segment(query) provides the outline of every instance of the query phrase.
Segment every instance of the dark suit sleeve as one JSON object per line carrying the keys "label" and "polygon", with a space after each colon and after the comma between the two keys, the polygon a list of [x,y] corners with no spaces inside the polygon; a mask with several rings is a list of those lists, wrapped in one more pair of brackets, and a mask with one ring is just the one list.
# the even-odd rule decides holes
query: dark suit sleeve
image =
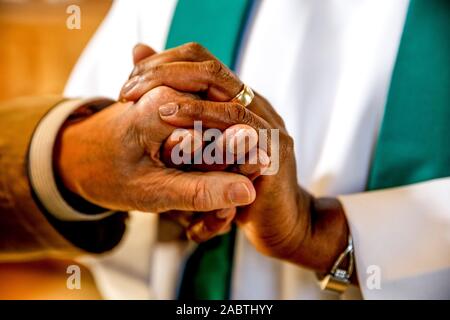
{"label": "dark suit sleeve", "polygon": [[49,110],[60,102],[63,98],[55,96],[22,98],[0,103],[0,260],[12,260],[46,256],[72,256],[87,252],[101,253],[114,248],[120,241],[125,230],[125,222],[127,215],[123,213],[116,213],[101,220],[85,222],[67,222],[58,220],[48,213],[40,203],[30,186],[27,165],[27,155],[30,142],[34,131],[40,120]]}

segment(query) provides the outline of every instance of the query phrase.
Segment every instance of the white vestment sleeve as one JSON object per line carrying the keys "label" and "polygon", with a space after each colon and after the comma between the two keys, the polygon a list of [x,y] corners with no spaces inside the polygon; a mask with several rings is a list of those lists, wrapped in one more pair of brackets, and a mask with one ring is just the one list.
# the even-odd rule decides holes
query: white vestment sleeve
{"label": "white vestment sleeve", "polygon": [[450,299],[450,178],[443,178],[397,188],[393,188],[339,197],[343,204],[354,241],[356,264],[361,290],[365,299]]}

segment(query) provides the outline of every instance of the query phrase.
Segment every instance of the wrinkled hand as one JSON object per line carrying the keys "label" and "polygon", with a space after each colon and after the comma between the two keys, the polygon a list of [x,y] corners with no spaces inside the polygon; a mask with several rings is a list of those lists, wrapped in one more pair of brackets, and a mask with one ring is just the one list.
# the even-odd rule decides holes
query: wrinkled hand
{"label": "wrinkled hand", "polygon": [[[175,220],[184,228],[188,237],[197,242],[202,242],[208,240],[212,237],[226,233],[230,231],[232,222],[236,214],[236,208],[232,207],[206,212],[201,212],[173,210],[165,213],[165,216]],[[171,160],[171,154],[173,147],[182,141],[173,133],[165,142],[162,149],[161,159],[168,166],[183,169],[205,171],[221,171],[225,170],[242,174],[253,180],[260,175],[261,170],[267,167],[268,163],[268,157],[264,150],[259,150],[252,155],[257,155],[258,158],[251,161],[248,157],[248,152],[254,145],[247,144],[243,155],[238,152],[233,156],[235,160],[247,156],[245,163],[237,165],[221,164],[194,164],[187,166],[174,166]],[[223,133],[214,144],[221,146],[223,150],[227,150],[227,143],[233,144],[234,134],[240,130],[242,134],[254,138],[252,140],[257,143],[257,134],[253,128],[247,125],[242,124],[238,124],[230,127],[221,125],[214,127],[222,129]],[[143,60],[155,54],[155,50],[143,45],[137,45],[133,51],[133,61],[136,66]],[[134,96],[136,101],[145,92],[163,84],[163,82],[155,82],[151,87],[145,87]],[[194,141],[199,138],[195,138],[194,130],[188,129],[183,132],[185,141]],[[196,146],[192,145],[191,149],[193,154]],[[156,55],[152,57],[158,59],[161,55]],[[163,113],[169,112],[165,106]],[[200,146],[204,148],[204,144],[200,142]],[[200,92],[195,89],[194,92]],[[191,127],[190,123],[187,128]],[[121,99],[125,98],[121,95]]]}
{"label": "wrinkled hand", "polygon": [[116,103],[81,121],[67,124],[58,137],[57,150],[55,157],[55,168],[63,183],[70,191],[97,205],[114,210],[138,210],[152,212],[164,212],[170,210],[183,210],[208,211],[217,209],[230,208],[251,203],[255,197],[255,190],[250,180],[242,175],[228,172],[185,172],[172,168],[167,168],[161,160],[160,150],[162,145],[176,128],[161,119],[158,107],[169,102],[179,102],[196,99],[194,96],[180,93],[167,87],[161,87],[148,91],[138,102]]}
{"label": "wrinkled hand", "polygon": [[[127,100],[135,100],[149,90],[162,84],[184,92],[191,92],[203,95],[210,101],[193,100],[176,103],[176,112],[170,115],[161,115],[162,119],[173,126],[182,127],[192,127],[194,121],[201,120],[204,125],[223,129],[238,124],[245,124],[257,129],[279,129],[279,169],[276,175],[262,175],[253,181],[258,195],[251,205],[240,208],[236,219],[248,238],[258,250],[268,255],[290,261],[322,272],[326,272],[346,245],[348,233],[348,229],[342,207],[337,199],[316,199],[298,186],[292,140],[287,133],[282,120],[268,102],[258,94],[248,108],[229,102],[241,89],[243,84],[236,76],[210,53],[198,44],[191,43],[157,54],[153,54],[138,60],[129,80],[124,86],[120,96]],[[147,47],[140,45],[135,48],[135,53],[152,50]]]}

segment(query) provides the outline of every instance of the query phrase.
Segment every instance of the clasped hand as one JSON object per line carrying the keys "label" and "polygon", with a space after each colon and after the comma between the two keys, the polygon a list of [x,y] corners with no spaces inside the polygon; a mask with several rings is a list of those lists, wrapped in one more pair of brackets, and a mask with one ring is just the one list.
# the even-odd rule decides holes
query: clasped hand
{"label": "clasped hand", "polygon": [[[244,86],[238,77],[203,47],[195,43],[190,43],[159,53],[144,45],[138,45],[133,49],[134,69],[120,94],[120,101],[83,121],[67,126],[60,135],[60,149],[55,166],[65,185],[69,190],[98,205],[115,210],[135,210],[171,214],[184,226],[189,237],[199,243],[228,231],[235,221],[250,241],[260,252],[323,272],[327,271],[346,244],[348,230],[341,205],[336,199],[316,199],[298,185],[292,139],[287,133],[283,121],[268,101],[258,94],[247,108],[231,101]],[[213,141],[219,152],[228,153],[230,147],[244,143],[245,147],[233,153],[234,159],[246,159],[238,164],[193,164],[187,168],[173,163],[171,156],[174,147],[187,141],[193,155],[197,146],[204,147],[203,141],[195,141],[194,121],[201,121],[203,128],[217,128],[222,134]],[[277,129],[276,159],[279,165],[275,174],[261,175],[272,160],[270,135],[263,136],[259,133]],[[256,160],[250,161],[250,154],[256,155]],[[180,136],[179,128],[185,129]],[[269,138],[261,144],[257,142]]]}

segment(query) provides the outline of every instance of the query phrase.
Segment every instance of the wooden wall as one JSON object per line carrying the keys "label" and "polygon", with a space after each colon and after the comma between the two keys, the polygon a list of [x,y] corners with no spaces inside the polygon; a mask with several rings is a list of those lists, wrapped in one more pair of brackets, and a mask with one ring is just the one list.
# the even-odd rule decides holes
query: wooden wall
{"label": "wooden wall", "polygon": [[[111,4],[110,0],[84,0],[79,1],[37,0],[26,1],[22,0],[0,0],[0,82],[1,86],[0,95],[0,101],[20,96],[50,93],[60,93],[63,89],[70,72],[79,55],[108,10]],[[69,15],[65,10],[71,3],[79,6],[81,10],[81,30],[69,30],[66,26],[66,20]]]}
{"label": "wooden wall", "polygon": [[[28,96],[52,93],[61,93],[72,68],[81,52],[108,10],[111,4],[111,0],[74,0],[66,1],[50,0],[46,1],[32,0],[0,0],[0,100],[5,100],[21,96]],[[100,298],[92,278],[87,269],[82,269],[82,290],[67,290],[66,285],[66,269],[73,261],[65,261],[45,260],[42,261],[0,264],[0,299],[96,299]],[[65,8],[73,3],[81,8],[81,30],[70,30],[65,26],[68,15]]]}

